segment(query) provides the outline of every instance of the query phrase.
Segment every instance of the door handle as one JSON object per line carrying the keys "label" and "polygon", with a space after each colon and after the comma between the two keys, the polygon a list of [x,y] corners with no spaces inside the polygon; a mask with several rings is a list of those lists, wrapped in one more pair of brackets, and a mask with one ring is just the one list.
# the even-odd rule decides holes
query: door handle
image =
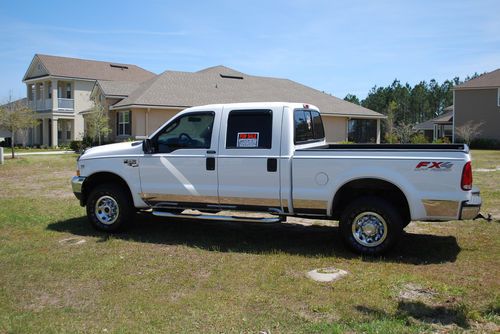
{"label": "door handle", "polygon": [[214,150],[209,150],[205,153],[210,154],[216,154],[216,151]]}
{"label": "door handle", "polygon": [[267,171],[270,172],[276,172],[277,170],[277,159],[275,158],[268,158],[267,161]]}
{"label": "door handle", "polygon": [[207,157],[206,160],[206,170],[211,171],[215,170],[215,158],[213,157]]}

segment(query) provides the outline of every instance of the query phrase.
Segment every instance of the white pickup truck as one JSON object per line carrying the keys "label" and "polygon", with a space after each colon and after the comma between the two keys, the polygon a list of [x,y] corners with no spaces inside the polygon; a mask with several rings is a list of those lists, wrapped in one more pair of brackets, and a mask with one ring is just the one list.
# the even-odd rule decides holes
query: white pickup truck
{"label": "white pickup truck", "polygon": [[[467,145],[462,144],[442,145],[394,145],[358,144],[344,145],[326,144],[320,111],[313,105],[275,102],[207,105],[186,109],[167,122],[148,138],[143,141],[112,144],[87,149],[77,160],[77,175],[72,180],[73,192],[87,210],[88,220],[99,230],[114,231],[126,224],[138,210],[148,211],[157,216],[226,220],[251,220],[251,218],[215,215],[220,211],[253,211],[273,214],[277,218],[253,218],[259,221],[284,220],[287,216],[339,220],[342,238],[351,249],[364,254],[379,254],[394,245],[406,225],[413,220],[451,220],[476,218],[481,205],[480,192],[472,187],[471,161]],[[183,213],[185,209],[199,210],[193,214]]]}

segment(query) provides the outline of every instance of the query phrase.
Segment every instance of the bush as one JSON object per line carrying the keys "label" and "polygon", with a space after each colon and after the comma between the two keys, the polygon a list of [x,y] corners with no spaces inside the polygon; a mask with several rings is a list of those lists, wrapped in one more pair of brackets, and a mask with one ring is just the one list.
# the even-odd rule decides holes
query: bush
{"label": "bush", "polygon": [[74,140],[76,141],[71,141],[69,146],[71,150],[75,151],[76,152],[80,152],[83,148],[83,143],[82,141],[78,141]]}
{"label": "bush", "polygon": [[386,133],[384,137],[385,138],[385,142],[391,144],[399,143],[399,139],[397,135],[393,133]]}
{"label": "bush", "polygon": [[426,138],[424,134],[420,133],[417,133],[411,137],[411,143],[414,144],[424,144],[429,143],[428,139]]}
{"label": "bush", "polygon": [[338,144],[354,144],[354,142],[346,140],[338,142]]}
{"label": "bush", "polygon": [[449,144],[451,143],[449,139],[446,137],[442,137],[437,139],[432,142],[434,144]]}

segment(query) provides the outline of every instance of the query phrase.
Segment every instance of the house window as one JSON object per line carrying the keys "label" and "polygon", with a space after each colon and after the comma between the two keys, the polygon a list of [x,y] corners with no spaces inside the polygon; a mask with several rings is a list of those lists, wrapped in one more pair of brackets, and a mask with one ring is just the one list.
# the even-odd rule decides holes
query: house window
{"label": "house window", "polygon": [[48,82],[47,87],[47,98],[50,99],[52,98],[52,83],[50,82]]}
{"label": "house window", "polygon": [[497,106],[499,106],[500,108],[500,88],[498,88],[497,91]]}
{"label": "house window", "polygon": [[71,95],[72,97],[71,90],[71,83],[68,83],[66,86],[66,97],[67,99],[71,99],[72,98]]}
{"label": "house window", "polygon": [[131,134],[131,126],[130,111],[122,111],[117,113],[117,135],[120,136],[130,136]]}
{"label": "house window", "polygon": [[369,119],[352,119],[348,121],[348,140],[352,142],[359,143],[375,143],[377,136],[377,121]]}

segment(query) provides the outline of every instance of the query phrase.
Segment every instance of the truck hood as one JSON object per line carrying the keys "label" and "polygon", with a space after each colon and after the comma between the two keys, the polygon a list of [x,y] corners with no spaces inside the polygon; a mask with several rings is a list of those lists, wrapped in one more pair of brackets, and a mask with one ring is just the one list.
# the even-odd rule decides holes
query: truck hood
{"label": "truck hood", "polygon": [[127,156],[141,154],[143,153],[142,144],[141,140],[134,142],[127,142],[111,144],[94,147],[88,149],[81,155],[79,159],[88,159],[108,157],[117,156]]}

